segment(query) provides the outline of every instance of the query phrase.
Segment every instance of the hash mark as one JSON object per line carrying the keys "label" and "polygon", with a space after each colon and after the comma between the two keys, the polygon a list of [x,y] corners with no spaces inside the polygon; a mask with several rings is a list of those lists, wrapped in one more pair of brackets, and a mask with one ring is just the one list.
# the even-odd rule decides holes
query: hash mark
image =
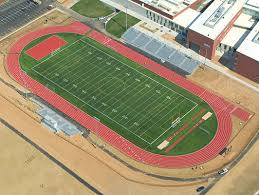
{"label": "hash mark", "polygon": [[145,84],[146,87],[150,88],[150,85],[149,84]]}
{"label": "hash mark", "polygon": [[135,122],[134,123],[135,126],[139,126],[139,123]]}
{"label": "hash mark", "polygon": [[128,117],[124,115],[123,114],[122,118],[127,119],[128,119]]}
{"label": "hash mark", "polygon": [[113,110],[111,111],[116,113],[118,111],[115,109],[111,109]]}

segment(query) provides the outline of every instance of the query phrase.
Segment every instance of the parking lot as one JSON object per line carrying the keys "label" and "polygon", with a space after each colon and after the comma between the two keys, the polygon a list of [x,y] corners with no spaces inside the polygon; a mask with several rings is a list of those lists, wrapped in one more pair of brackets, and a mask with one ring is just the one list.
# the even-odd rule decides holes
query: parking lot
{"label": "parking lot", "polygon": [[31,0],[11,0],[6,3],[0,6],[0,37],[5,35],[24,25],[34,19],[46,12],[48,11],[48,6],[54,1],[50,0],[42,1],[41,5],[36,3]]}

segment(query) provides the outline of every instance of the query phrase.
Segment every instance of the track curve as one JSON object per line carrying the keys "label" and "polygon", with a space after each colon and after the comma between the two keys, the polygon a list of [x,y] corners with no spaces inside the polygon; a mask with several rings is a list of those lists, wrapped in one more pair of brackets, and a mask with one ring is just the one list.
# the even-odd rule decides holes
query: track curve
{"label": "track curve", "polygon": [[13,78],[19,83],[48,102],[53,106],[73,119],[86,128],[92,131],[121,152],[137,161],[153,166],[167,168],[183,168],[195,166],[207,162],[216,157],[221,150],[227,145],[231,136],[232,130],[231,113],[236,107],[222,98],[193,83],[170,70],[164,67],[144,56],[96,31],[90,32],[87,36],[97,41],[121,54],[126,57],[138,63],[153,72],[181,87],[198,96],[208,103],[215,112],[218,122],[218,128],[214,137],[208,145],[197,151],[189,154],[174,156],[167,156],[151,153],[140,148],[127,140],[115,132],[92,117],[82,111],[58,95],[53,92],[37,81],[28,76],[25,72],[21,70],[19,60],[20,54],[25,46],[36,39],[47,34],[60,33],[64,32],[80,34],[84,34],[91,29],[87,26],[79,22],[75,22],[67,26],[60,26],[48,27],[29,33],[14,43],[10,49],[6,59],[6,65],[7,69]]}

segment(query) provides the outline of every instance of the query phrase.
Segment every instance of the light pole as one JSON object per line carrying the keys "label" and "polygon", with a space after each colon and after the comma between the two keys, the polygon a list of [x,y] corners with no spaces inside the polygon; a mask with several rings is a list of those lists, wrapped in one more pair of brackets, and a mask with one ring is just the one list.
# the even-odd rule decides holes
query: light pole
{"label": "light pole", "polygon": [[210,45],[209,45],[205,43],[203,45],[205,49],[205,55],[204,64],[203,62],[204,66],[206,64],[207,54],[207,49],[210,49]]}
{"label": "light pole", "polygon": [[125,16],[126,20],[125,18],[126,22],[125,20],[125,27],[127,32],[128,26],[128,0],[127,1],[125,5],[125,9],[126,17]]}

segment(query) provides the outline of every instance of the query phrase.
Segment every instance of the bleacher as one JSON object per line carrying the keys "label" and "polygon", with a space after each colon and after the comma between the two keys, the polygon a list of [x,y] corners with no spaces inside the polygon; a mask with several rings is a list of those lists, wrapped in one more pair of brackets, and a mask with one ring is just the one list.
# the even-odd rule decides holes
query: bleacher
{"label": "bleacher", "polygon": [[166,66],[171,69],[174,70],[182,72],[185,74],[189,75],[193,73],[198,67],[200,63],[199,61],[191,59],[191,58],[177,51],[171,46],[139,31],[134,28],[130,28],[129,30],[124,33],[122,37],[126,43],[137,48],[146,53],[162,61],[162,62],[166,62]]}
{"label": "bleacher", "polygon": [[179,168],[192,167],[209,161],[217,156],[220,151],[228,145],[232,132],[231,112],[232,113],[245,119],[251,116],[242,109],[237,109],[236,106],[226,101],[222,98],[186,79],[181,76],[133,50],[118,42],[113,40],[106,36],[94,30],[87,34],[87,36],[135,62],[158,75],[200,97],[212,107],[218,120],[218,128],[215,136],[210,143],[203,148],[193,153],[184,155],[172,156],[161,155],[145,151],[132,143],[101,123],[97,120],[73,105],[60,96],[26,74],[21,68],[19,61],[19,55],[27,44],[39,37],[48,34],[60,32],[85,34],[90,28],[79,22],[74,22],[73,24],[66,26],[53,26],[32,32],[19,39],[19,41],[12,45],[7,56],[6,63],[7,69],[15,80],[32,92],[43,99],[58,110],[62,112],[72,119],[76,121],[82,126],[97,134],[105,141],[124,154],[127,155],[133,159],[151,166],[170,168]]}
{"label": "bleacher", "polygon": [[52,110],[46,107],[42,107],[41,109],[36,112],[43,118],[42,122],[48,126],[52,131],[57,132],[62,132],[69,136],[72,136],[77,134],[81,134],[81,131],[73,124],[63,117]]}

